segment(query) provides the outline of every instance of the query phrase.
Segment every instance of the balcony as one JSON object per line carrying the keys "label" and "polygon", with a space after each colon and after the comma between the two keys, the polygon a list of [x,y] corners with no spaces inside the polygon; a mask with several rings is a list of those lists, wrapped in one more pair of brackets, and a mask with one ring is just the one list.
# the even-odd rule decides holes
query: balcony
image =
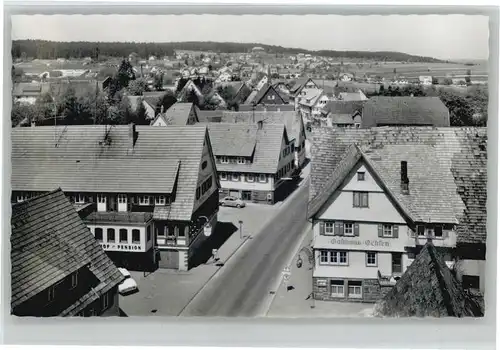
{"label": "balcony", "polygon": [[85,222],[94,224],[101,223],[99,224],[108,223],[126,223],[145,224],[149,222],[153,217],[153,213],[143,212],[93,212],[83,219]]}

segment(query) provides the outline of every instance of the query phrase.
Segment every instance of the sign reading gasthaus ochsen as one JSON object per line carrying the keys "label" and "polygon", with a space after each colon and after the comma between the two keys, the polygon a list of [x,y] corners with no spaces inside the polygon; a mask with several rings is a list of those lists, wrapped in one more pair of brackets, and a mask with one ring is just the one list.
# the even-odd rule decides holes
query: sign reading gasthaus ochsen
{"label": "sign reading gasthaus ochsen", "polygon": [[360,239],[340,238],[333,238],[331,241],[332,244],[347,245],[365,246],[370,247],[390,247],[390,242],[382,240],[364,240]]}

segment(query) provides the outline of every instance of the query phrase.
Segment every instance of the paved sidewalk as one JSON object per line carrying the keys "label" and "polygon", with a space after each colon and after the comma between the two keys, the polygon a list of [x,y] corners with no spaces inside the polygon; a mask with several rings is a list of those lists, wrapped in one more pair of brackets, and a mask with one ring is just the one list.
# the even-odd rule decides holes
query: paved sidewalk
{"label": "paved sidewalk", "polygon": [[[288,284],[290,290],[288,290],[284,282],[282,281],[269,310],[266,316],[269,317],[369,317],[374,304],[339,302],[315,301],[310,298],[312,290],[312,268],[305,253],[300,254],[303,263],[301,268],[297,268],[296,262],[299,254],[296,253],[290,265],[291,275]],[[299,250],[303,247],[309,247],[312,241],[312,229],[304,239]]]}
{"label": "paved sidewalk", "polygon": [[[127,316],[145,316],[149,315],[168,316],[177,316],[199,291],[211,278],[221,266],[217,266],[216,262],[211,259],[205,263],[185,272],[166,269],[159,269],[153,273],[146,276],[141,272],[131,271],[132,276],[136,281],[139,287],[139,292],[128,296],[120,296],[120,307]],[[271,206],[253,206],[240,209],[234,208],[219,208],[218,223],[233,224],[236,230],[218,249],[219,263],[224,263],[239,250],[245,239],[240,238],[239,220],[243,221],[243,236],[255,236],[261,233],[261,229],[273,216],[276,210]]]}

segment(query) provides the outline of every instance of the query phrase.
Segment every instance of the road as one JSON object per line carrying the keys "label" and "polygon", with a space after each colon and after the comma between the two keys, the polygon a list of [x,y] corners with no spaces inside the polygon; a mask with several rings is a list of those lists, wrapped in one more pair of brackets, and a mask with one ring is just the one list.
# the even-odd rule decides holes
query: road
{"label": "road", "polygon": [[283,204],[276,214],[275,219],[272,219],[254,239],[249,240],[238,254],[233,257],[202,289],[198,294],[186,307],[180,316],[217,316],[228,317],[232,316],[253,317],[262,315],[267,300],[273,296],[270,292],[276,284],[284,267],[295,252],[297,245],[306,226],[306,217],[309,183],[307,179]]}

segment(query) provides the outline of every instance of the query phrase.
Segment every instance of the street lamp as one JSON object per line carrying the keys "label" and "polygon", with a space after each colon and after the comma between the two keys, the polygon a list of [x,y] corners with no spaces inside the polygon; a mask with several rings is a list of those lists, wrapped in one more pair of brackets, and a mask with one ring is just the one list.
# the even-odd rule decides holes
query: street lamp
{"label": "street lamp", "polygon": [[243,222],[244,221],[240,220],[237,222],[239,223],[240,235],[240,239],[243,239],[242,228]]}

